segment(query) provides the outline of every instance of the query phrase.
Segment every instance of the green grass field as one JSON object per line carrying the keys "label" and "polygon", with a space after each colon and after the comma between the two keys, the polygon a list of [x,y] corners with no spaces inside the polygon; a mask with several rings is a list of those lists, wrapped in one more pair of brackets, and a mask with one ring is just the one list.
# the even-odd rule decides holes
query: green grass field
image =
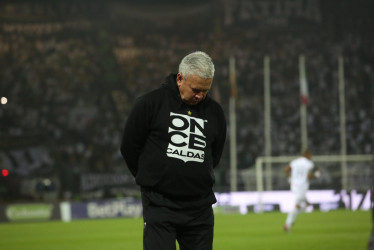
{"label": "green grass field", "polygon": [[[329,212],[317,212],[301,214],[297,219],[295,226],[290,234],[283,232],[282,226],[287,214],[277,213],[250,214],[244,215],[216,215],[214,250],[240,250],[259,249],[263,250],[280,249],[290,250],[294,249],[313,250],[354,250],[367,249],[367,244],[372,227],[371,222],[371,213],[367,211],[333,211]],[[124,219],[82,220],[68,223],[58,222],[22,223],[6,223],[0,224],[0,249],[5,250],[38,249],[36,250],[69,249],[89,250],[98,249],[115,249],[142,250],[142,218],[136,218]]]}

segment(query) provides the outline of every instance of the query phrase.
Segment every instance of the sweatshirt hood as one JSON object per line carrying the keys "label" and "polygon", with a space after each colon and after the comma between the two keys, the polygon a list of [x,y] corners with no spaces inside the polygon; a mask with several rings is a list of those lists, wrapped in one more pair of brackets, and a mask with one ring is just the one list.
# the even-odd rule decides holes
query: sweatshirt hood
{"label": "sweatshirt hood", "polygon": [[181,100],[179,90],[177,86],[177,84],[176,80],[177,74],[171,73],[166,77],[165,81],[166,82],[162,85],[171,91],[174,95],[175,97]]}

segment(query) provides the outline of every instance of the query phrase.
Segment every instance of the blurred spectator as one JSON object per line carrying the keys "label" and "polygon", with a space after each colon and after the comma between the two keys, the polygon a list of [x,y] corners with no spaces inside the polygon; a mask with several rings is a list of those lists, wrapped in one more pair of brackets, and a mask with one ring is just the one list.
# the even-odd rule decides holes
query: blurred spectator
{"label": "blurred spectator", "polygon": [[[136,14],[120,16],[118,12],[128,5],[118,5],[115,1],[96,5],[83,1],[78,3],[53,4],[1,3],[0,12],[4,20],[0,26],[0,94],[8,98],[8,104],[0,106],[0,137],[39,134],[48,137],[54,150],[59,154],[61,168],[71,167],[77,175],[94,172],[100,173],[121,171],[124,163],[119,156],[119,138],[131,104],[137,96],[153,88],[183,55],[194,50],[203,50],[210,54],[216,63],[215,90],[211,92],[222,104],[227,113],[229,92],[228,59],[231,55],[236,57],[238,92],[237,120],[238,136],[238,168],[252,167],[256,157],[264,154],[263,79],[263,59],[267,54],[271,60],[272,132],[272,155],[298,155],[300,150],[299,84],[298,59],[300,54],[305,54],[310,97],[308,108],[308,123],[309,147],[314,149],[315,154],[340,154],[337,60],[340,55],[344,57],[347,130],[347,154],[373,154],[373,124],[374,108],[372,103],[374,75],[374,41],[372,32],[355,31],[356,26],[340,25],[345,20],[334,20],[340,28],[331,33],[331,18],[312,25],[295,25],[291,28],[268,25],[264,29],[259,20],[256,24],[249,22],[227,26],[222,5],[211,9],[203,4],[187,9],[192,12],[204,12],[192,23],[183,19],[174,24],[154,14],[153,19],[147,19],[140,8]],[[362,28],[372,27],[373,19],[363,15],[351,19]],[[47,17],[39,22],[27,21],[30,15],[41,15]],[[225,152],[222,161],[223,168],[227,168],[229,153]],[[17,12],[21,15],[18,19],[6,18]],[[322,4],[321,14],[327,12],[327,6]],[[136,27],[148,27],[146,32]],[[233,15],[241,10],[233,8]],[[135,21],[139,26],[130,27]]]}

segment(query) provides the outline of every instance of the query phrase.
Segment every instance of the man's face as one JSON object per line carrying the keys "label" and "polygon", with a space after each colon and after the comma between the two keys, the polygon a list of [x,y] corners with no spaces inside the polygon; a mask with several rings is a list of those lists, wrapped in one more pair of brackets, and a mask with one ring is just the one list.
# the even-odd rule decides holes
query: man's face
{"label": "man's face", "polygon": [[188,105],[195,105],[197,104],[205,98],[209,90],[210,90],[213,79],[212,78],[208,79],[204,79],[196,75],[192,75],[187,78],[188,79],[184,78],[182,74],[178,73],[176,79],[180,94],[182,101]]}

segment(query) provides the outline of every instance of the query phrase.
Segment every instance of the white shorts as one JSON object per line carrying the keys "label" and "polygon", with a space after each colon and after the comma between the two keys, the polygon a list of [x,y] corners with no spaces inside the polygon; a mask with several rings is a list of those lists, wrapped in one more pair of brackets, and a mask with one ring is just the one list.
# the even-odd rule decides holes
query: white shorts
{"label": "white shorts", "polygon": [[308,186],[293,186],[292,189],[292,191],[295,197],[295,203],[298,204],[302,203],[303,202],[307,202],[306,194],[308,190]]}

